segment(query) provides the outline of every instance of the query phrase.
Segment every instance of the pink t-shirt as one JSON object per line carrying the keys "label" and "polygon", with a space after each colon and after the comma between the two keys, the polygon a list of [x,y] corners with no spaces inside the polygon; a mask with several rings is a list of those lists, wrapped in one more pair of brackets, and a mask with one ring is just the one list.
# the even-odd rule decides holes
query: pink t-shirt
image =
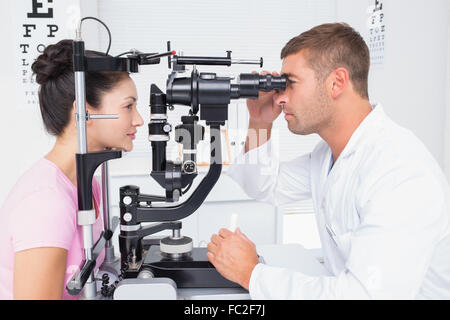
{"label": "pink t-shirt", "polygon": [[[63,299],[77,299],[66,292],[65,286],[77,269],[84,258],[82,227],[77,225],[77,218],[78,204],[76,187],[54,163],[46,159],[42,158],[29,169],[18,181],[8,196],[0,211],[0,299],[13,299],[13,282],[14,254],[19,251],[32,248],[43,247],[53,247],[64,248],[68,251]],[[103,222],[99,212],[101,195],[99,185],[94,177],[93,186],[94,203],[97,215],[96,221],[93,227],[94,235],[94,242],[98,239],[103,229]],[[96,269],[100,266],[104,258],[104,249],[97,258]]]}

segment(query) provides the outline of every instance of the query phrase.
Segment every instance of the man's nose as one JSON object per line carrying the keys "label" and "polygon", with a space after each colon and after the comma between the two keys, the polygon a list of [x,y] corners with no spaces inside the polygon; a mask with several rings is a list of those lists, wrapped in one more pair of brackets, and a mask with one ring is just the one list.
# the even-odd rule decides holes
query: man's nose
{"label": "man's nose", "polygon": [[283,105],[287,104],[288,101],[287,96],[285,93],[285,91],[280,91],[276,93],[275,92],[274,98],[274,102],[279,105]]}

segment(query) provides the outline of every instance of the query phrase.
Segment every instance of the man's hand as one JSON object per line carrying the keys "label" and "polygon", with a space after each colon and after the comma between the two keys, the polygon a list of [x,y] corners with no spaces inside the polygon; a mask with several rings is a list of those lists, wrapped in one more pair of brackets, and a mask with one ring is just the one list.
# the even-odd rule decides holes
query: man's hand
{"label": "man's hand", "polygon": [[[250,127],[257,129],[261,128],[266,129],[272,126],[273,121],[278,117],[281,112],[281,107],[274,102],[275,91],[266,92],[260,91],[257,99],[247,99],[247,106],[249,113],[250,123]],[[264,75],[270,73],[267,71],[262,71],[260,75]],[[279,76],[279,74],[273,71],[272,75]]]}
{"label": "man's hand", "polygon": [[255,244],[251,241],[238,229],[234,232],[224,228],[220,230],[218,235],[216,234],[212,235],[211,241],[208,245],[208,249],[207,258],[215,267],[222,276],[229,280],[238,283],[248,291],[251,274],[255,266],[259,263],[257,254]]}
{"label": "man's hand", "polygon": [[[249,113],[249,126],[245,146],[245,153],[264,144],[264,143],[270,139],[273,121],[279,116],[282,110],[280,106],[274,102],[276,91],[266,92],[259,91],[258,99],[247,99],[247,106]],[[264,75],[270,73],[267,71],[262,71],[260,75]],[[279,74],[273,71],[272,75],[278,76]]]}

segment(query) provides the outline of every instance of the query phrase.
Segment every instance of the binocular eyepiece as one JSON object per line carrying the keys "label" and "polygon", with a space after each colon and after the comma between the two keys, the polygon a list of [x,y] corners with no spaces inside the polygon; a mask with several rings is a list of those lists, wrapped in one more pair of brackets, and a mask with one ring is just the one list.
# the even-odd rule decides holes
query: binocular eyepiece
{"label": "binocular eyepiece", "polygon": [[254,74],[240,74],[236,83],[231,83],[232,78],[226,77],[217,77],[215,73],[199,73],[193,72],[190,78],[185,77],[173,79],[167,83],[167,104],[177,104],[191,106],[195,108],[200,104],[217,105],[228,105],[231,99],[250,98],[258,98],[259,91],[269,92],[274,90],[283,92],[286,88],[286,76],[276,76],[269,74],[264,75]]}
{"label": "binocular eyepiece", "polygon": [[238,80],[238,84],[232,84],[231,89],[232,99],[245,98],[257,98],[259,90],[260,91],[268,92],[273,91],[284,91],[286,88],[286,76],[276,76],[269,74],[264,75],[252,74],[240,74]]}

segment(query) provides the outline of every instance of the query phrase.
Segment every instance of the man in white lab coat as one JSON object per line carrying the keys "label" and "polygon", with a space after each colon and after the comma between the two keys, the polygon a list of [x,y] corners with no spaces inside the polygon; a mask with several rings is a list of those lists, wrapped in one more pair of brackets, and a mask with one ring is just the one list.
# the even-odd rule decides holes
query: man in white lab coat
{"label": "man in white lab coat", "polygon": [[[380,104],[370,105],[368,95],[369,50],[362,37],[347,24],[326,24],[316,27],[290,40],[281,51],[282,73],[287,76],[287,89],[278,93],[260,93],[259,99],[246,101],[250,116],[248,137],[245,148],[229,169],[229,173],[251,197],[277,205],[312,198],[324,256],[324,263],[333,276],[314,277],[290,270],[258,263],[255,246],[239,229],[234,232],[224,229],[212,236],[208,248],[208,259],[224,277],[245,287],[254,299],[450,299],[450,193],[448,183],[439,166],[423,144],[410,131],[399,126],[389,119]],[[279,163],[271,147],[270,137],[273,121],[283,112],[290,131],[302,135],[317,133],[323,139],[311,153],[285,163]]]}

